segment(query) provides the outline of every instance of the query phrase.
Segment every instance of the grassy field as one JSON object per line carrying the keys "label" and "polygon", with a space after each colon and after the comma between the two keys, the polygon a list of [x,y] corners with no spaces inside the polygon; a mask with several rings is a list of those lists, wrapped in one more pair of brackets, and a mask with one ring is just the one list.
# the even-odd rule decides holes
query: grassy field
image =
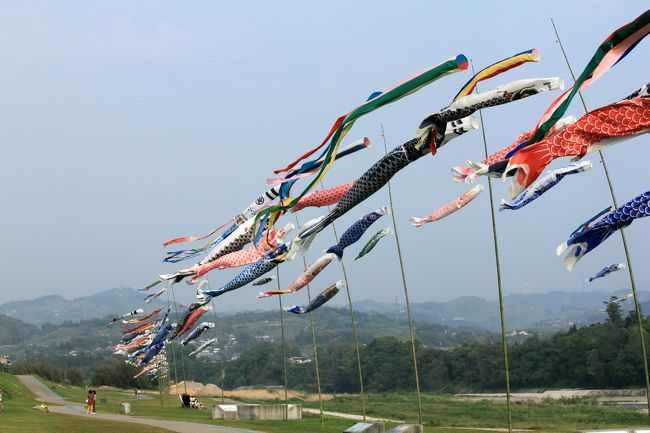
{"label": "grassy field", "polygon": [[[153,399],[136,398],[132,392],[110,391],[97,390],[97,396],[98,400],[97,411],[101,413],[118,413],[120,402],[126,402],[131,404],[131,415],[161,419],[179,420],[193,422],[227,426],[261,431],[271,433],[284,433],[291,431],[310,433],[339,433],[351,426],[353,421],[335,418],[327,418],[325,429],[321,428],[319,416],[304,414],[303,419],[299,421],[264,421],[256,422],[211,420],[211,410],[200,410],[181,408],[178,396],[167,396],[162,405],[158,394],[149,394]],[[82,403],[85,399],[86,390],[79,388],[43,381],[55,392],[70,401]],[[198,399],[209,407],[221,401],[203,397]]]}
{"label": "grassy field", "polygon": [[[166,433],[170,431],[157,428],[118,422],[111,422],[74,416],[42,412],[33,408],[37,403],[33,395],[14,376],[4,373],[0,373],[0,386],[5,390],[4,401],[4,411],[0,413],[0,432],[5,433],[60,433],[64,431],[68,433],[112,433],[116,432],[127,433]],[[10,392],[11,398],[6,392]]]}
{"label": "grassy field", "polygon": [[[564,401],[518,402],[512,403],[514,428],[560,433],[571,432],[581,429],[642,426],[647,424],[647,417],[635,411],[600,405],[591,400],[573,399]],[[270,422],[212,421],[208,410],[193,410],[180,408],[178,397],[170,396],[165,400],[163,408],[157,394],[152,394],[153,400],[136,400],[132,393],[113,391],[98,391],[98,398],[106,398],[106,404],[98,407],[98,411],[117,412],[120,402],[130,402],[134,415],[165,419],[173,419],[215,424],[262,430],[270,433],[291,431],[312,432],[339,432],[352,425],[353,421],[326,417],[325,430],[321,429],[318,416],[306,415],[302,421]],[[505,403],[488,401],[462,401],[451,396],[433,395],[422,395],[423,419],[428,431],[441,433],[453,430],[446,427],[482,428],[487,427],[507,427]],[[401,394],[371,395],[367,397],[367,416],[417,422],[417,410],[415,395]],[[362,414],[359,397],[338,397],[333,400],[324,402],[324,410],[345,413]],[[85,390],[49,383],[54,391],[72,401],[82,402],[85,398]],[[318,409],[318,402],[295,401],[307,407]],[[209,406],[219,400],[198,398]],[[249,401],[253,403],[270,403],[258,401]]]}
{"label": "grassy field", "polygon": [[[545,400],[541,402],[513,402],[512,407],[513,428],[532,429],[545,432],[571,432],[581,429],[640,426],[647,425],[648,417],[635,411],[600,405],[591,400],[572,399],[563,401]],[[422,413],[424,425],[434,427],[507,427],[506,407],[505,402],[483,401],[465,401],[448,396],[432,395],[422,395]],[[390,394],[381,396],[377,395],[369,395],[366,403],[368,416],[405,420],[414,423],[417,419],[416,395]],[[361,412],[359,398],[345,397],[338,397],[333,400],[323,402],[324,410],[342,412],[353,410],[357,413]],[[304,406],[316,408],[317,404],[310,402]],[[431,432],[439,429],[426,429]]]}

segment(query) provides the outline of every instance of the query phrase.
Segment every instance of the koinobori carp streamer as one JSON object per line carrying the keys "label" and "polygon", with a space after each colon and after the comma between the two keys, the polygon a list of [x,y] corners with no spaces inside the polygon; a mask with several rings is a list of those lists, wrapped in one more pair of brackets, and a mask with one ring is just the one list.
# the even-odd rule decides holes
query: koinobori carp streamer
{"label": "koinobori carp streamer", "polygon": [[286,307],[285,310],[292,313],[297,314],[305,314],[310,312],[320,307],[332,298],[338,293],[340,289],[345,287],[345,283],[342,281],[338,281],[329,287],[319,294],[308,304],[304,306],[296,306]]}
{"label": "koinobori carp streamer", "polygon": [[591,251],[603,242],[619,229],[629,226],[634,220],[650,216],[650,191],[646,191],[629,202],[609,213],[593,224],[588,224],[582,229],[575,231],[568,241],[558,247],[556,251],[557,256],[567,251],[564,261],[567,269],[572,270],[575,265],[583,256]]}
{"label": "koinobori carp streamer", "polygon": [[559,183],[565,176],[584,172],[592,169],[592,165],[590,161],[581,161],[583,162],[573,163],[567,166],[552,171],[531,185],[519,195],[516,199],[511,202],[501,200],[499,207],[499,211],[508,210],[516,210],[525,206],[538,198]]}
{"label": "koinobori carp streamer", "polygon": [[419,227],[430,222],[439,220],[457,211],[465,206],[477,197],[485,188],[481,185],[477,185],[456,199],[444,205],[429,215],[423,218],[411,217],[407,220],[415,227]]}

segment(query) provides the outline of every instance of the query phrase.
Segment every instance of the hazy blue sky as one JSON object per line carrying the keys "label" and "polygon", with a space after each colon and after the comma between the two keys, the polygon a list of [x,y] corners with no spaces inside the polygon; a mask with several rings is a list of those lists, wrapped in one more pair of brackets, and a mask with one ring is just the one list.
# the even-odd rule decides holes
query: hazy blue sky
{"label": "hazy blue sky", "polygon": [[[644,2],[567,1],[521,2],[475,2],[462,5],[440,2],[346,1],[310,2],[22,1],[4,3],[0,15],[0,99],[2,166],[0,173],[0,302],[57,293],[71,298],[115,287],[137,287],[179,267],[161,263],[163,241],[177,236],[203,234],[237,213],[266,189],[265,180],[273,171],[321,141],[335,119],[363,101],[373,91],[382,89],[418,70],[463,52],[479,69],[499,59],[533,47],[542,52],[541,63],[524,65],[481,85],[484,90],[519,78],[557,76],[571,82],[549,19],[554,17],[575,70],[580,72],[601,41],[615,29],[644,12]],[[393,180],[395,207],[412,301],[443,301],[463,295],[497,297],[487,192],[450,218],[415,229],[406,222],[407,216],[424,216],[469,189],[451,181],[450,167],[483,158],[480,130],[452,141],[435,156],[416,161]],[[615,235],[568,272],[554,252],[578,224],[611,202],[598,156],[590,155],[595,170],[569,178],[538,201],[517,212],[497,213],[505,293],[622,289],[630,284],[625,271],[588,286],[583,279],[611,263],[625,261],[619,235]],[[346,142],[368,135],[374,146],[334,166],[324,182],[328,187],[355,179],[383,154],[379,122],[383,122],[390,148],[412,138],[421,119],[446,105],[470,75],[469,71],[444,78],[417,93],[358,121]],[[389,238],[363,260],[351,262],[367,237],[345,253],[353,298],[392,301],[403,297],[394,239]],[[646,135],[605,150],[620,203],[648,190],[649,139]],[[497,150],[531,127],[558,93],[552,92],[484,112],[489,150]],[[648,81],[648,41],[643,41],[630,56],[584,93],[592,109],[622,98]],[[627,231],[639,289],[649,289],[650,220],[638,220]],[[276,307],[276,299],[256,300],[254,288],[245,288],[218,299],[218,309]],[[383,190],[336,222],[339,233],[367,211],[388,204],[387,190]],[[329,228],[318,236],[307,256],[311,261],[334,242]],[[333,265],[312,285],[317,292],[341,277],[340,267]],[[280,266],[281,282],[286,283],[302,269],[302,260]],[[238,269],[210,273],[212,286],[227,282]],[[177,296],[187,300],[194,289],[182,283],[176,287]],[[303,222],[324,212],[309,209],[299,215]],[[391,223],[386,216],[371,228],[367,236]],[[506,197],[507,184],[496,183],[496,198]],[[284,301],[302,303],[307,295],[302,293]],[[568,113],[583,114],[576,99]],[[569,162],[563,158],[552,165],[554,169]],[[332,303],[344,303],[342,293]]]}

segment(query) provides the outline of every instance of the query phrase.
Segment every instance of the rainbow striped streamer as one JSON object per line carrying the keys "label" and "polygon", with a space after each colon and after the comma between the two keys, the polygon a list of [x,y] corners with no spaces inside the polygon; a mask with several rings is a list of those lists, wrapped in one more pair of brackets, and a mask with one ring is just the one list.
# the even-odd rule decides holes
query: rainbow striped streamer
{"label": "rainbow striped streamer", "polygon": [[[320,145],[306,153],[283,169],[275,170],[275,174],[291,170],[300,162],[315,153],[320,149],[327,145],[317,159],[323,159],[323,163],[314,179],[310,183],[301,193],[292,198],[288,198],[290,189],[294,182],[288,182],[283,185],[280,196],[280,205],[273,206],[259,213],[256,217],[256,223],[267,214],[275,214],[270,218],[271,224],[279,217],[279,213],[290,209],[322,179],[331,167],[334,161],[333,157],[340,142],[352,127],[357,119],[383,106],[398,100],[415,92],[436,80],[450,74],[468,69],[468,62],[466,57],[461,54],[455,57],[430,68],[424,69],[394,85],[382,93],[372,98],[353,110],[337,119],[325,139]],[[304,171],[300,169],[294,174],[299,175]],[[311,160],[302,165],[309,165]]]}
{"label": "rainbow striped streamer", "polygon": [[483,69],[474,75],[461,89],[456,95],[453,100],[455,101],[472,93],[479,82],[493,77],[527,62],[539,62],[540,58],[540,52],[536,49],[531,49],[499,61]]}
{"label": "rainbow striped streamer", "polygon": [[537,129],[534,135],[529,141],[529,146],[543,139],[556,122],[563,116],[575,95],[592,84],[626,56],[650,31],[650,10],[647,10],[633,21],[619,28],[603,41],[575,83],[554,101],[545,112],[537,124]]}

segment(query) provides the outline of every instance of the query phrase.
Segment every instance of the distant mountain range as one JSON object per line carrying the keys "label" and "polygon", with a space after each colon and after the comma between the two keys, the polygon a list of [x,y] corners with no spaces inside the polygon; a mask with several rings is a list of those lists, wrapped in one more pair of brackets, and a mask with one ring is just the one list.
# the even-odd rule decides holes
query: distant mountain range
{"label": "distant mountain range", "polygon": [[[517,294],[505,296],[504,301],[506,322],[508,330],[531,329],[541,331],[567,327],[572,323],[579,325],[588,325],[605,319],[602,300],[607,299],[611,293],[607,292],[565,292],[558,291],[540,294]],[[0,305],[0,314],[36,325],[47,323],[58,324],[68,321],[88,320],[128,311],[142,304],[143,294],[131,288],[115,288],[95,294],[69,300],[57,295],[46,296],[27,301],[16,301]],[[453,327],[472,328],[496,332],[500,327],[498,302],[477,297],[462,297],[446,302],[427,302],[411,304],[414,320]],[[397,320],[405,318],[405,306],[401,303],[385,303],[368,300],[354,302],[354,309],[360,312],[377,312]],[[650,292],[640,292],[642,307],[647,304],[643,311],[650,311]],[[155,299],[151,304],[151,309],[164,303]],[[631,301],[623,305],[624,310],[631,310]],[[627,291],[619,291],[616,295],[623,295]]]}
{"label": "distant mountain range", "polygon": [[[504,313],[508,330],[532,329],[538,331],[556,331],[560,328],[565,328],[572,324],[583,326],[602,321],[606,318],[603,301],[609,298],[611,292],[568,292],[557,291],[541,294],[517,294],[504,296]],[[497,332],[500,328],[500,322],[498,301],[474,297],[462,297],[446,302],[411,303],[412,314],[415,320],[457,327],[467,327]],[[383,303],[366,300],[354,303],[356,311],[376,311],[393,317],[405,315],[405,304]],[[642,311],[650,311],[650,292],[639,292]],[[633,302],[629,301],[621,306],[625,312],[633,308]],[[621,296],[629,291],[622,290],[614,295]]]}
{"label": "distant mountain range", "polygon": [[[60,324],[66,321],[77,321],[97,318],[129,311],[142,305],[144,296],[142,293],[130,288],[115,288],[94,294],[69,300],[57,295],[50,295],[29,300],[10,302],[0,305],[0,313],[35,325],[40,325],[44,323]],[[159,300],[155,300],[150,304],[155,307],[162,305]]]}
{"label": "distant mountain range", "polygon": [[[142,294],[132,289],[113,289],[89,296],[69,300],[57,295],[0,305],[0,353],[17,360],[32,357],[52,359],[67,363],[82,359],[103,359],[119,340],[122,323],[107,329],[107,318],[142,305]],[[585,292],[581,293],[552,292],[543,294],[522,294],[506,296],[504,300],[507,329],[510,341],[520,341],[534,334],[550,336],[574,323],[579,326],[586,326],[606,319],[602,301],[611,294],[606,292]],[[452,348],[470,341],[497,341],[500,328],[498,302],[477,297],[462,297],[446,302],[428,302],[412,304],[416,338],[427,347]],[[232,357],[244,352],[260,341],[279,341],[281,332],[278,311],[236,311],[214,318],[209,313],[204,320],[217,320],[219,333],[232,345],[228,352]],[[360,343],[365,344],[380,336],[394,336],[402,340],[408,339],[409,333],[404,304],[365,300],[354,303]],[[315,312],[314,319],[317,337],[320,346],[338,342],[352,342],[348,308],[332,308],[325,306]],[[306,317],[284,315],[285,336],[304,353],[309,354],[311,350],[311,334]],[[650,311],[650,292],[641,292],[643,311]],[[157,300],[144,310],[148,312],[164,304]],[[632,303],[628,301],[622,306],[625,313],[632,308]],[[177,320],[173,312],[169,320]]]}

